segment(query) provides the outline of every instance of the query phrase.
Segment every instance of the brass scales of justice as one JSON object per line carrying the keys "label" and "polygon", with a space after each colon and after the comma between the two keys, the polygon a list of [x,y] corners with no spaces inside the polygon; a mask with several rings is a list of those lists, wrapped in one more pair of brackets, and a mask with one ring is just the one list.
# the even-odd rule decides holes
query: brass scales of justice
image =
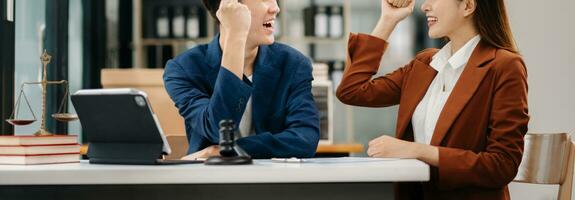
{"label": "brass scales of justice", "polygon": [[[78,119],[78,116],[75,114],[67,113],[63,113],[63,111],[66,107],[68,101],[69,95],[69,86],[68,81],[64,80],[54,81],[47,81],[47,66],[51,61],[52,56],[50,55],[44,50],[43,54],[41,55],[40,59],[43,65],[43,76],[42,81],[38,82],[25,82],[21,85],[18,97],[14,106],[14,109],[9,119],[5,121],[15,126],[24,126],[29,125],[37,121],[36,116],[33,111],[29,101],[24,91],[24,87],[28,85],[41,85],[42,91],[42,109],[41,128],[33,135],[40,136],[48,136],[53,134],[46,130],[46,117],[47,113],[46,108],[47,86],[50,85],[63,85],[65,88],[65,92],[64,97],[61,101],[57,113],[52,114],[51,117],[58,121],[63,122],[70,122]],[[28,108],[32,115],[33,119],[20,119],[19,117],[22,98],[23,98]]]}

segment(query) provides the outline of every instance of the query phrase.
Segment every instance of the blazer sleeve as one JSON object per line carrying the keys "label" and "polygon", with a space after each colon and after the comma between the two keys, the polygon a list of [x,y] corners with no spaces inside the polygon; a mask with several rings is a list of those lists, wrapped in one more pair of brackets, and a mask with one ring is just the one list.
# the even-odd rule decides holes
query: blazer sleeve
{"label": "blazer sleeve", "polygon": [[[212,94],[208,94],[201,77],[190,77],[184,69],[181,64],[171,59],[167,64],[164,74],[165,87],[169,95],[175,103],[181,115],[191,126],[191,131],[187,131],[187,134],[200,134],[204,138],[216,145],[219,141],[219,122],[224,119],[231,119],[238,124],[246,107],[247,102],[252,92],[253,88],[224,67],[220,67]],[[189,66],[192,67],[201,67],[199,66]],[[188,138],[193,138],[189,135]]]}
{"label": "blazer sleeve", "polygon": [[413,62],[389,74],[373,79],[372,78],[378,71],[382,57],[388,45],[386,41],[370,35],[362,34],[351,34],[348,43],[348,55],[346,61],[346,68],[341,82],[337,90],[336,95],[340,101],[346,104],[358,106],[373,107],[385,107],[399,104],[401,95],[401,90],[404,78],[407,72],[411,67]]}
{"label": "blazer sleeve", "polygon": [[490,116],[486,150],[481,152],[476,152],[453,148],[443,147],[439,147],[439,154],[438,179],[440,189],[455,189],[470,186],[474,187],[493,188],[502,188],[512,181],[516,175],[522,158],[523,146],[523,137],[527,133],[529,117],[527,97],[528,93],[527,76],[525,65],[520,57],[516,57],[502,62],[501,66],[496,66],[496,80],[492,107],[490,112]]}
{"label": "blazer sleeve", "polygon": [[284,158],[295,157],[306,158],[314,156],[316,151],[320,136],[319,117],[311,91],[312,87],[311,83],[313,79],[311,63],[306,59],[299,64],[296,72],[290,80],[291,84],[285,110],[285,118],[282,117],[285,129],[279,133],[263,132],[256,135],[238,139],[236,143],[254,158],[263,158],[280,157]]}

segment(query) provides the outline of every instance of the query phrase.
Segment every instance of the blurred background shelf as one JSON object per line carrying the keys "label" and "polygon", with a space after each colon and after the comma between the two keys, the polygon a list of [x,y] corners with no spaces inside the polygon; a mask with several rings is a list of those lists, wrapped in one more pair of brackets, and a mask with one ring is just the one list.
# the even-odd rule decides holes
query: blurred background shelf
{"label": "blurred background shelf", "polygon": [[210,42],[212,38],[200,38],[196,39],[142,39],[141,44],[141,45],[146,46],[153,46],[172,45],[179,45],[198,44],[202,44]]}
{"label": "blurred background shelf", "polygon": [[340,44],[343,42],[347,42],[347,38],[329,38],[311,37],[308,36],[304,37],[283,37],[279,38],[279,41],[285,43],[297,43],[299,42],[317,44]]}
{"label": "blurred background shelf", "polygon": [[[218,26],[208,13],[201,6],[201,0],[190,0],[186,1],[178,0],[133,0],[133,54],[133,68],[163,68],[163,65],[157,65],[171,58],[196,45],[209,43],[218,31]],[[351,0],[342,0],[320,1],[313,0],[293,1],[282,0],[278,2],[282,10],[278,17],[276,31],[277,41],[293,46],[315,61],[335,60],[344,61],[343,55],[334,54],[330,57],[316,57],[318,51],[322,51],[322,45],[337,45],[342,46],[337,48],[329,47],[324,47],[333,51],[345,51],[345,44],[347,40],[347,35],[350,31]],[[194,16],[199,20],[198,31],[200,38],[186,38],[174,33],[183,30],[189,30],[187,22],[181,22],[182,19],[189,20],[191,11],[185,11],[195,7],[202,8]],[[324,7],[323,13],[310,13],[315,16],[305,16],[304,10],[316,10]],[[314,36],[314,32],[322,32],[321,36]],[[332,9],[338,9],[337,13],[330,14]],[[313,21],[311,25],[306,25],[306,21]],[[158,57],[151,60],[150,57]]]}

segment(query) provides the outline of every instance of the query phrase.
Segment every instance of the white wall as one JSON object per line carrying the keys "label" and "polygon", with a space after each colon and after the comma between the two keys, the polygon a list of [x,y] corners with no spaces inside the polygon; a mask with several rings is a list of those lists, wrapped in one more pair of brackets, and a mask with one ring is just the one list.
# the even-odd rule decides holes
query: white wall
{"label": "white wall", "polygon": [[[529,132],[551,133],[556,132],[562,132],[575,133],[575,65],[572,59],[575,55],[575,12],[571,9],[575,8],[575,1],[569,0],[547,0],[543,1],[537,0],[507,0],[507,4],[513,30],[519,49],[524,57],[528,68],[529,94],[529,105],[531,117]],[[512,198],[525,200],[556,199],[558,186],[549,186],[511,183],[510,187]]]}

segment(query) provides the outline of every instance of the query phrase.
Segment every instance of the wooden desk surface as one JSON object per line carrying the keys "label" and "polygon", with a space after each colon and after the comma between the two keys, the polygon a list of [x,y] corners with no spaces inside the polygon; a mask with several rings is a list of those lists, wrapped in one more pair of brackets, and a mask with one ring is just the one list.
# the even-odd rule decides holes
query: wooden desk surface
{"label": "wooden desk surface", "polygon": [[[364,150],[364,146],[361,144],[319,144],[317,149],[317,153],[362,153]],[[86,155],[87,154],[88,146],[87,145],[83,145],[81,149],[81,153],[82,155]]]}
{"label": "wooden desk surface", "polygon": [[362,153],[364,150],[364,146],[361,144],[319,144],[316,153]]}

